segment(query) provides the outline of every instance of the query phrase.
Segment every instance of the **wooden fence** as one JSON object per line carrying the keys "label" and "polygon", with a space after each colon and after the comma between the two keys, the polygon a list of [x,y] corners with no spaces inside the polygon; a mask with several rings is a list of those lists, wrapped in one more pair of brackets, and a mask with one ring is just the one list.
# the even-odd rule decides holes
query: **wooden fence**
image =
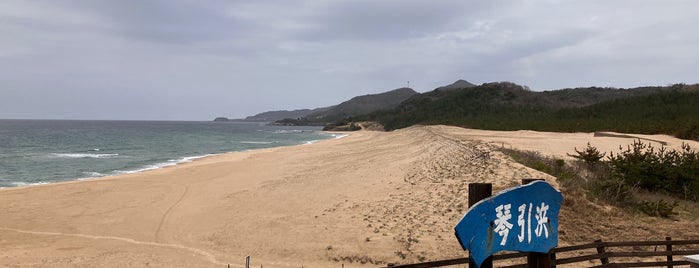
{"label": "wooden fence", "polygon": [[[566,266],[603,268],[624,267],[670,267],[689,264],[683,257],[689,255],[699,254],[699,240],[673,240],[668,236],[666,240],[652,241],[605,242],[599,240],[586,244],[553,248],[549,255],[551,262],[551,267]],[[505,253],[492,256],[494,267],[511,268],[528,268],[527,260],[528,253]],[[455,259],[400,265],[388,265],[392,268],[420,268],[449,266],[470,263],[468,258]]]}

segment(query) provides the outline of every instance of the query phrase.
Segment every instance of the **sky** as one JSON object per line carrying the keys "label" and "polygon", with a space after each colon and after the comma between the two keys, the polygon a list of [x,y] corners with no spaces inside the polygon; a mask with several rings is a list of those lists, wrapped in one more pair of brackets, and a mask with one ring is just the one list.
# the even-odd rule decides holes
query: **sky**
{"label": "sky", "polygon": [[418,92],[425,92],[461,79],[477,84],[499,81],[510,81],[538,91],[591,86],[624,88],[699,82],[699,0],[588,0],[584,1],[418,0],[151,0],[108,1],[104,0],[2,0],[0,4],[0,118],[13,119],[193,120],[210,120],[218,116],[240,118],[266,111],[325,107],[362,95],[379,93],[409,85]]}

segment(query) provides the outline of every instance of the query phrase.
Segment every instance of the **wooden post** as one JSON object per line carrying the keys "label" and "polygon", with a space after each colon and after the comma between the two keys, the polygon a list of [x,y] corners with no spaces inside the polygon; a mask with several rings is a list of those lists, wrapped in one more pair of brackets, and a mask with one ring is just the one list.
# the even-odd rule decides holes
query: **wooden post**
{"label": "wooden post", "polygon": [[668,243],[666,246],[667,256],[668,268],[673,268],[673,263],[672,265],[673,259],[673,257],[671,252],[672,250],[671,237],[666,237],[666,241],[668,241]]}
{"label": "wooden post", "polygon": [[601,254],[602,256],[600,259],[602,265],[609,264],[609,258],[603,254],[606,252],[601,239],[598,239],[593,242],[598,244],[597,249],[598,254]]}
{"label": "wooden post", "polygon": [[[470,183],[468,187],[469,187],[468,198],[469,207],[471,207],[481,200],[491,196],[492,194],[492,184],[488,183]],[[493,268],[492,261],[492,256],[484,260],[480,267],[481,268]],[[478,267],[470,257],[469,260],[469,268],[476,268]]]}
{"label": "wooden post", "polygon": [[[551,265],[551,258],[550,253],[541,253],[531,252],[533,253],[528,253],[527,258],[527,263],[529,268],[545,268],[556,267]],[[544,179],[526,178],[522,180],[522,185],[525,185],[535,181],[545,181]]]}
{"label": "wooden post", "polygon": [[551,262],[550,257],[548,253],[540,253],[532,252],[527,255],[527,263],[529,268],[550,268],[551,266]]}
{"label": "wooden post", "polygon": [[247,256],[246,259],[246,263],[245,267],[248,268],[249,268],[250,260],[250,256]]}
{"label": "wooden post", "polygon": [[481,200],[491,196],[492,194],[492,184],[488,183],[470,183],[469,186],[469,193],[468,197],[469,207],[471,207]]}

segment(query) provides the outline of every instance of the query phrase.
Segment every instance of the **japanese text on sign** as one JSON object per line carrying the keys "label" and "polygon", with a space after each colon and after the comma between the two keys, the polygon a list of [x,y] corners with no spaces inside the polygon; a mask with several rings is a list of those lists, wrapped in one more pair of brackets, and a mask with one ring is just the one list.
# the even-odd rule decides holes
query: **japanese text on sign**
{"label": "japanese text on sign", "polygon": [[[512,217],[510,210],[511,210],[512,206],[511,204],[498,205],[495,209],[496,215],[494,222],[495,227],[493,231],[502,237],[500,244],[502,246],[506,245],[510,231],[514,226],[510,221]],[[528,243],[532,242],[532,208],[534,208],[533,203],[519,205],[518,209],[517,228],[519,232],[517,236],[519,242],[525,242],[525,237]],[[542,202],[540,206],[535,207],[536,211],[534,216],[536,222],[534,232],[534,234],[537,238],[543,236],[548,239],[549,235],[549,220],[547,216],[547,213],[549,206]]]}

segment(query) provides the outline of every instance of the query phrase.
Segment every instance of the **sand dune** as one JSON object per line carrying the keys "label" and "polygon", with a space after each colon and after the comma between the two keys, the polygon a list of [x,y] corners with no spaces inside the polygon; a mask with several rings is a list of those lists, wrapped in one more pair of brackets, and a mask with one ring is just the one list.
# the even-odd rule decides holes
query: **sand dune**
{"label": "sand dune", "polygon": [[[337,267],[370,266],[390,262],[400,263],[465,256],[453,234],[453,227],[467,209],[467,184],[473,182],[491,182],[496,190],[518,185],[522,178],[543,178],[557,186],[554,178],[517,164],[496,150],[502,146],[536,151],[563,158],[575,147],[582,148],[589,142],[604,151],[616,150],[619,145],[632,143],[633,137],[595,137],[590,133],[561,134],[526,131],[506,132],[474,130],[441,126],[409,128],[392,132],[361,131],[344,138],[322,141],[315,144],[224,154],[173,167],[141,173],[85,181],[0,190],[0,267],[225,267],[228,263],[237,268],[243,265],[245,256],[252,256],[252,267]],[[669,147],[679,146],[682,141],[671,137],[654,135],[643,138],[667,142]]]}

